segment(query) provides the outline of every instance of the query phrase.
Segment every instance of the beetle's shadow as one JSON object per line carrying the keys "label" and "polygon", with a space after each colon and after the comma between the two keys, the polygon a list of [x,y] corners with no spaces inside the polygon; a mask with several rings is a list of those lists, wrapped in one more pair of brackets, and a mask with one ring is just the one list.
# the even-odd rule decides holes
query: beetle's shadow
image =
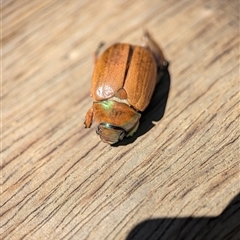
{"label": "beetle's shadow", "polygon": [[141,117],[139,127],[136,133],[132,136],[124,139],[112,145],[114,147],[122,146],[123,145],[127,145],[134,142],[137,138],[143,135],[156,125],[153,124],[153,121],[160,121],[164,114],[168,98],[171,83],[171,79],[170,74],[168,69],[164,69],[162,77],[161,80],[158,85],[157,85],[150,103],[146,110],[143,112]]}

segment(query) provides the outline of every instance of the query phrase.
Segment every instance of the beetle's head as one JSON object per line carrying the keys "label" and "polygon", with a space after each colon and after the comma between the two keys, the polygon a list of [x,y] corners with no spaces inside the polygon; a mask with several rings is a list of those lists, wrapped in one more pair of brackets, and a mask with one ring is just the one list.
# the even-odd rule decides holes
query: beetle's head
{"label": "beetle's head", "polygon": [[100,123],[97,128],[96,133],[99,135],[103,142],[110,144],[113,144],[121,140],[126,136],[126,132],[123,128],[106,123]]}

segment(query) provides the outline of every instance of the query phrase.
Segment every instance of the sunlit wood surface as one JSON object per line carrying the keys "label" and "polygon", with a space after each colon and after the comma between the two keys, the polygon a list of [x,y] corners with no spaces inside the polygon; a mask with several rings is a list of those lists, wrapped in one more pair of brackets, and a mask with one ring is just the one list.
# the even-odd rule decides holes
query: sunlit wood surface
{"label": "sunlit wood surface", "polygon": [[[239,132],[239,1],[209,0],[168,0],[131,0],[107,0],[101,1],[73,0],[67,1],[45,0],[3,0],[2,5],[2,88],[1,203],[1,239],[55,239],[121,240],[132,239],[238,239],[240,210]],[[139,130],[134,136],[115,146],[104,145],[95,133],[95,127],[85,130],[83,124],[85,115],[92,103],[89,92],[93,67],[93,53],[101,40],[109,44],[118,41],[136,44],[140,43],[143,28],[147,28],[161,45],[170,64],[169,69],[159,85],[147,111],[143,116]]]}

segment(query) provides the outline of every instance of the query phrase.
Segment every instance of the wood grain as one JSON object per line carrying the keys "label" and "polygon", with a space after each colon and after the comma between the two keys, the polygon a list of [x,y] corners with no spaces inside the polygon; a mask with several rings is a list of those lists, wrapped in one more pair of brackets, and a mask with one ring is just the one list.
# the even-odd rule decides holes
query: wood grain
{"label": "wood grain", "polygon": [[[239,108],[239,1],[207,0],[189,1],[162,0],[80,1],[33,0],[33,1],[2,0],[2,79],[1,88],[2,96],[1,191],[1,239],[142,239],[238,239],[240,206],[239,201]],[[147,28],[161,45],[170,64],[169,71],[157,88],[151,104],[143,116],[140,128],[136,135],[114,147],[101,143],[93,128],[86,130],[83,124],[85,115],[92,103],[89,94],[93,64],[93,54],[100,41],[111,43],[118,41],[136,44],[140,42],[143,27]]]}

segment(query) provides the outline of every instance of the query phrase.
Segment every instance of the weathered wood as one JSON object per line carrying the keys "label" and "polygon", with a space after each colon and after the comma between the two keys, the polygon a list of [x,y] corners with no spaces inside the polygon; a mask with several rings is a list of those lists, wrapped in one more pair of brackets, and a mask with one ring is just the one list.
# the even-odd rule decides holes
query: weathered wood
{"label": "weathered wood", "polygon": [[[239,177],[239,12],[239,1],[200,0],[196,1],[185,0],[111,1],[60,1],[52,0],[18,1],[2,1],[2,21],[3,25],[2,46],[2,90],[1,203],[1,239],[181,239],[237,239],[239,232],[239,198],[221,215],[231,201],[240,192]],[[119,41],[137,44],[140,40],[143,28],[147,28],[161,45],[170,64],[169,71],[157,88],[151,104],[143,116],[140,128],[136,135],[113,147],[100,142],[94,128],[84,129],[84,117],[92,102],[89,94],[93,63],[93,54],[100,41],[111,43]]]}

